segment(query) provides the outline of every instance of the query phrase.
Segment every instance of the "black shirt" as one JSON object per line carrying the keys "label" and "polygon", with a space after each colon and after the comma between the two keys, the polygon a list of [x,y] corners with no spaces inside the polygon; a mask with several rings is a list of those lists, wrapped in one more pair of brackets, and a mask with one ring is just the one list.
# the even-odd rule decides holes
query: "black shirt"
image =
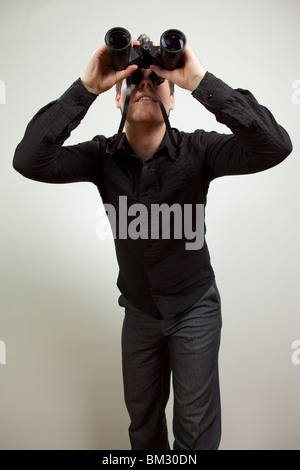
{"label": "black shirt", "polygon": [[[292,146],[289,136],[266,108],[260,105],[249,91],[240,89],[234,90],[208,71],[197,89],[191,94],[213,114],[219,122],[228,126],[233,134],[223,134],[201,130],[190,133],[181,132],[182,143],[179,149],[173,147],[166,133],[159,150],[144,165],[132,152],[124,134],[113,156],[105,152],[115,137],[97,136],[91,141],[69,146],[62,145],[85,115],[96,96],[86,90],[79,79],[57,100],[50,103],[39,111],[28,125],[24,137],[16,149],[13,165],[15,169],[28,178],[49,183],[63,183],[89,181],[97,186],[103,202],[114,205],[118,211],[120,196],[126,196],[128,207],[137,202],[151,208],[151,204],[180,204],[205,205],[210,181],[221,176],[253,173],[270,168],[284,160],[291,152]],[[170,318],[182,312],[198,300],[215,279],[206,243],[198,250],[187,250],[185,238],[155,239],[135,238],[114,239],[119,267],[118,288],[137,307],[152,315]]]}

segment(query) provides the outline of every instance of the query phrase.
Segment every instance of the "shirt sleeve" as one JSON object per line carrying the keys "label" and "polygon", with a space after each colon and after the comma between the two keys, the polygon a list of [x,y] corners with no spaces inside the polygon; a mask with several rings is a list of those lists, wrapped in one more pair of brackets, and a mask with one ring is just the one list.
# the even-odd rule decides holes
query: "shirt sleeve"
{"label": "shirt sleeve", "polygon": [[204,144],[206,164],[211,179],[221,176],[230,175],[253,173],[273,167],[283,161],[292,152],[292,144],[288,134],[276,121],[268,109],[257,102],[255,98],[249,91],[241,89],[233,89],[208,71],[197,89],[191,94],[215,115],[217,121],[227,126],[234,134],[220,134],[213,132],[199,133],[200,144],[202,149]]}
{"label": "shirt sleeve", "polygon": [[65,141],[79,124],[98,95],[89,93],[78,78],[61,97],[42,108],[33,118],[28,125],[23,138],[16,149],[13,161],[13,167],[24,176],[39,181],[51,183],[64,183],[84,181],[94,181],[96,173],[95,168],[98,163],[100,155],[99,142],[94,140],[71,146],[62,146]]}

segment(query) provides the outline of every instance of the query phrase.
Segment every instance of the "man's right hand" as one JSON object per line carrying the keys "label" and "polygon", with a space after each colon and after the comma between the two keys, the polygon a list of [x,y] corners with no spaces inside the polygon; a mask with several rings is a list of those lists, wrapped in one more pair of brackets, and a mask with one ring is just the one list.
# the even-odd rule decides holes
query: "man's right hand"
{"label": "man's right hand", "polygon": [[[132,65],[121,71],[115,71],[111,64],[111,60],[106,45],[102,45],[99,49],[95,51],[90,61],[84,74],[81,78],[81,81],[88,91],[98,95],[110,89],[118,82],[128,77],[138,68],[137,65]],[[139,44],[140,43],[134,40],[133,45]]]}

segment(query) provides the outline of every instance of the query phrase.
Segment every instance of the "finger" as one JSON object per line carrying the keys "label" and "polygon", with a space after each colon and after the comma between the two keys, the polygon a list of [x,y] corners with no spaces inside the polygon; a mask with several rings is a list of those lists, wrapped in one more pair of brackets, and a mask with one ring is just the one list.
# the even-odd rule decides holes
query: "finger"
{"label": "finger", "polygon": [[101,46],[93,52],[92,57],[98,57],[102,55],[106,50],[107,49],[106,45],[103,45]]}
{"label": "finger", "polygon": [[170,79],[169,78],[171,74],[171,71],[166,70],[156,65],[150,65],[150,69],[159,76],[166,79]]}
{"label": "finger", "polygon": [[138,69],[138,66],[136,65],[130,65],[124,70],[116,72],[117,77],[117,81],[120,81],[130,76],[134,71]]}

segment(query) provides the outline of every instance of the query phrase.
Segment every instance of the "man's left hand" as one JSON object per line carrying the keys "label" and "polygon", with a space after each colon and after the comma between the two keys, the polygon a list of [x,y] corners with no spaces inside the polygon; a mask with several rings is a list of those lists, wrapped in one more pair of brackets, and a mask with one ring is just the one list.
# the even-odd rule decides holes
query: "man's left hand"
{"label": "man's left hand", "polygon": [[159,76],[164,78],[174,83],[178,86],[185,89],[189,90],[192,92],[196,89],[205,75],[206,71],[198,58],[190,46],[187,45],[184,51],[183,62],[183,66],[175,69],[171,71],[166,70],[154,65],[149,66],[151,67],[149,68]]}

